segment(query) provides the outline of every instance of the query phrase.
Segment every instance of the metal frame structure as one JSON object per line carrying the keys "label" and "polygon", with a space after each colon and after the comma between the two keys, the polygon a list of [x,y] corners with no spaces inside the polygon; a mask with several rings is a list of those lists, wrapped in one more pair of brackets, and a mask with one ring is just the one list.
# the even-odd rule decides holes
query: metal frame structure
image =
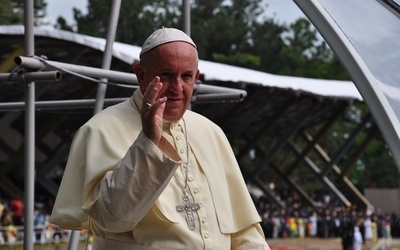
{"label": "metal frame structure", "polygon": [[[334,123],[352,104],[351,102],[341,102],[328,108],[325,104],[330,100],[318,99],[303,99],[286,97],[282,102],[273,94],[258,93],[264,95],[264,99],[275,104],[279,108],[269,117],[263,116],[265,127],[260,127],[251,132],[252,137],[248,136],[246,124],[257,123],[256,118],[270,111],[260,108],[256,114],[250,114],[242,119],[247,122],[239,126],[227,125],[230,121],[225,121],[223,126],[227,131],[227,135],[230,140],[246,139],[247,143],[236,154],[237,159],[241,165],[246,166],[245,159],[251,149],[256,149],[258,157],[257,164],[252,172],[245,167],[241,167],[246,179],[251,183],[255,183],[262,191],[283,208],[287,207],[280,199],[277,193],[261,180],[261,176],[271,168],[313,207],[317,209],[315,201],[302,187],[296,180],[291,177],[293,170],[301,164],[305,164],[314,175],[346,206],[352,204],[336,186],[331,179],[336,176],[339,182],[351,192],[355,198],[369,208],[373,208],[372,204],[362,195],[346,176],[346,171],[338,167],[336,163],[356,137],[369,122],[373,123],[370,116],[366,115],[363,122],[359,124],[347,141],[342,144],[337,152],[336,157],[330,158],[318,143]],[[309,127],[308,123],[313,120],[327,109],[331,109],[335,107],[331,114],[324,120],[324,124],[315,131],[313,136],[303,127]],[[281,151],[292,151],[295,156],[292,162],[284,166],[277,161],[276,156]],[[248,109],[247,105],[252,105],[250,98],[257,98],[249,95],[235,112],[243,114],[244,110]],[[325,166],[320,167],[308,155],[312,151],[316,151],[320,158],[325,162]],[[364,143],[356,151],[361,152],[376,134],[376,128],[370,132]],[[270,138],[270,145],[265,149],[265,142],[260,142],[263,137]],[[301,147],[295,143],[294,138],[305,144]],[[328,177],[331,168],[334,172],[333,177]],[[349,165],[354,166],[355,161],[351,160]],[[306,105],[299,102],[311,102]],[[232,131],[226,128],[235,127]],[[285,120],[291,119],[290,124]],[[283,127],[281,122],[286,122]],[[357,153],[354,157],[360,157]],[[346,169],[351,168],[347,165]]]}
{"label": "metal frame structure", "polygon": [[[344,205],[350,205],[350,201],[336,186],[332,179],[336,177],[338,182],[351,191],[357,199],[368,207],[372,206],[345,175],[371,140],[379,131],[370,115],[366,115],[364,119],[343,144],[330,156],[322,149],[321,140],[328,132],[330,127],[354,102],[352,98],[340,100],[333,98],[326,98],[310,94],[270,87],[260,90],[252,85],[246,86],[247,90],[200,84],[195,86],[195,92],[199,94],[193,96],[193,111],[200,110],[202,114],[214,121],[224,129],[230,141],[245,141],[244,145],[237,149],[236,155],[246,180],[257,185],[259,189],[280,207],[285,208],[285,204],[271,188],[262,181],[261,176],[272,169],[306,200],[312,206],[316,207],[315,201],[292,175],[296,168],[303,165],[329,189]],[[137,82],[134,74],[119,72],[110,70],[112,53],[111,49],[114,41],[121,0],[114,0],[108,29],[106,47],[104,51],[101,69],[57,62],[35,57],[27,57],[35,54],[33,40],[33,10],[32,1],[26,0],[25,37],[25,56],[15,56],[15,63],[22,69],[30,69],[16,74],[0,74],[0,81],[22,81],[27,84],[25,88],[26,96],[25,102],[0,103],[0,110],[26,110],[25,129],[26,133],[25,148],[25,208],[24,249],[33,249],[33,223],[35,160],[34,156],[35,144],[35,109],[56,109],[84,107],[93,107],[93,115],[105,106],[124,101],[126,98],[106,98],[107,84],[114,83],[135,89]],[[35,101],[35,82],[48,81],[60,81],[64,73],[71,73],[93,79],[98,82],[96,99],[88,99],[52,101]],[[61,162],[68,149],[67,145],[60,145],[47,163],[36,173],[36,177],[49,190],[57,190],[55,184],[47,181],[44,172],[49,172],[53,166]],[[368,124],[374,127],[345,167],[339,168],[338,163],[355,139]],[[182,0],[184,31],[190,35],[190,0]],[[292,162],[284,166],[274,156],[283,151],[291,152],[295,156]],[[246,159],[251,149],[257,152],[256,165],[253,169],[247,167]],[[231,102],[225,106],[226,111],[223,116],[213,111],[221,108],[213,103],[228,100],[241,101],[240,105],[236,102]],[[73,232],[67,249],[77,249],[79,237],[78,232]],[[324,163],[319,166],[315,159],[308,155],[313,151]],[[324,123],[312,133],[306,129],[322,122]],[[203,102],[209,103],[208,109],[201,109],[196,105]],[[321,22],[321,29],[327,29],[326,23]],[[6,166],[2,171],[9,171],[10,166]],[[274,108],[267,103],[274,102]],[[13,120],[12,115],[6,119]],[[240,120],[234,119],[240,115]]]}
{"label": "metal frame structure", "polygon": [[[393,157],[400,172],[400,154],[396,153],[400,147],[400,125],[399,118],[395,115],[396,107],[390,104],[388,98],[380,86],[382,85],[373,73],[371,68],[362,57],[357,48],[351,40],[349,34],[346,34],[341,26],[332,14],[328,12],[327,8],[331,5],[338,5],[338,2],[334,1],[306,0],[294,0],[315,26],[347,69],[353,80],[371,111],[387,143],[391,149]],[[368,0],[368,2],[377,2],[385,5],[389,1],[392,7],[397,6],[397,15],[399,15],[399,5],[390,0]],[[379,42],[374,46],[376,47],[380,45]],[[389,28],[387,27],[379,27],[382,28]],[[346,1],[344,3],[349,4]],[[396,85],[394,88],[398,88]]]}
{"label": "metal frame structure", "polygon": [[[26,85],[26,97],[25,101],[26,105],[25,122],[25,131],[26,135],[25,148],[25,167],[24,208],[24,218],[26,218],[24,225],[24,249],[28,250],[33,249],[33,238],[34,198],[34,194],[35,182],[34,178],[35,168],[35,156],[34,152],[35,146],[35,106],[34,102],[35,98],[35,82],[31,82]],[[34,48],[33,15],[34,12],[33,1],[25,0],[25,7],[24,15],[25,19],[25,55],[31,55],[35,54]]]}

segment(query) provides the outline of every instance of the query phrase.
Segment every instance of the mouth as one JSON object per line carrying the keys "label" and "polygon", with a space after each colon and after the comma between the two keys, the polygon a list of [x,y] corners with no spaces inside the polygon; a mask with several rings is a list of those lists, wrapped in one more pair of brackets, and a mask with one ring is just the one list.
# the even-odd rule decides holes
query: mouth
{"label": "mouth", "polygon": [[167,97],[167,102],[172,103],[176,103],[183,102],[184,99],[182,98],[173,98]]}

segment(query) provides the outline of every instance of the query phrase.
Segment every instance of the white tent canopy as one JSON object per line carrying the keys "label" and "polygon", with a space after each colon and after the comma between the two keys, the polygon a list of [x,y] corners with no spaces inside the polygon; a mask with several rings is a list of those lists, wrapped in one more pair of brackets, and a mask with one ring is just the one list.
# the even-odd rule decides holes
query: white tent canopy
{"label": "white tent canopy", "polygon": [[[317,95],[335,98],[348,98],[362,100],[360,93],[351,81],[326,80],[297,77],[275,75],[259,71],[242,68],[208,61],[200,60],[199,64],[199,68],[206,81],[246,82],[244,83],[287,89],[291,89],[295,91],[305,92]],[[36,36],[46,37],[68,41],[83,45],[103,51],[106,44],[106,40],[102,38],[98,38],[57,29],[50,27],[45,26],[41,27],[36,27],[34,30]],[[113,56],[129,64],[139,60],[140,47],[121,43],[115,42],[113,48]],[[24,26],[0,26],[0,35],[24,35]]]}

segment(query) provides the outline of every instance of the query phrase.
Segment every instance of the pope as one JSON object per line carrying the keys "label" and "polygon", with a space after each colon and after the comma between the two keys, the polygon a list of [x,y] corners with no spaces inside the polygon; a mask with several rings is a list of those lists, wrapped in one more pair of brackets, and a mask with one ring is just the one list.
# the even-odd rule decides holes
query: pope
{"label": "pope", "polygon": [[128,100],[105,109],[94,116],[78,130],[72,143],[67,164],[51,217],[51,222],[62,228],[77,230],[88,229],[94,235],[93,250],[116,249],[264,249],[269,249],[260,226],[260,217],[248,192],[237,162],[226,136],[218,126],[206,118],[188,109],[191,101],[194,85],[199,76],[197,48],[193,40],[182,31],[172,28],[162,28],[153,32],[144,43],[140,55],[140,62],[134,65],[134,71],[138,79],[139,87]]}

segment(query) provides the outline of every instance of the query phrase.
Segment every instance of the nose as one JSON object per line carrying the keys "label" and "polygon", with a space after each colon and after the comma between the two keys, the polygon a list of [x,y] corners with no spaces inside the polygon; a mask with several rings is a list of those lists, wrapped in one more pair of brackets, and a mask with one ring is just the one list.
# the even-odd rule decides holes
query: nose
{"label": "nose", "polygon": [[177,94],[181,93],[183,90],[183,86],[184,82],[183,81],[180,77],[178,77],[174,78],[170,83],[170,87],[169,85],[170,92],[171,91]]}

